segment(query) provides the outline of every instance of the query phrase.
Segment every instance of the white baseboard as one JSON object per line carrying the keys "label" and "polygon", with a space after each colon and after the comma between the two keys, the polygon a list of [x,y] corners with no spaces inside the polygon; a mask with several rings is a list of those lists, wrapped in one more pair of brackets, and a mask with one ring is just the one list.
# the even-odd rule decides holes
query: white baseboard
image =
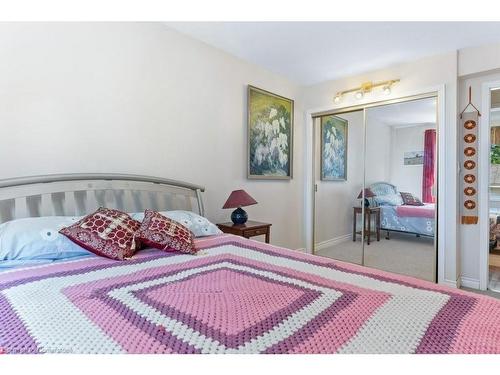
{"label": "white baseboard", "polygon": [[469,288],[476,289],[480,289],[480,281],[477,279],[475,279],[467,277],[462,276],[460,280],[462,286]]}
{"label": "white baseboard", "polygon": [[352,234],[348,234],[334,238],[318,243],[315,244],[315,250],[318,251],[340,244],[340,243],[348,241],[352,239]]}
{"label": "white baseboard", "polygon": [[458,280],[454,281],[455,280],[448,280],[446,279],[438,283],[441,285],[445,285],[448,286],[452,288],[459,288],[460,286],[459,282]]}
{"label": "white baseboard", "polygon": [[294,250],[305,253],[309,253],[306,248],[298,248]]}

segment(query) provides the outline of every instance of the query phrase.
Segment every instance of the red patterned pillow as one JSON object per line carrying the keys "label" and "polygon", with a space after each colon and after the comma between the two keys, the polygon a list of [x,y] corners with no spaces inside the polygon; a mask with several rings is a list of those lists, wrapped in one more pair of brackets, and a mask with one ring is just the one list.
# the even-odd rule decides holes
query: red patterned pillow
{"label": "red patterned pillow", "polygon": [[117,260],[122,260],[132,256],[137,248],[134,239],[134,234],[139,228],[141,223],[133,219],[127,214],[120,211],[101,207],[95,212],[85,217],[76,223],[59,231],[61,233],[80,246],[98,255]]}
{"label": "red patterned pillow", "polygon": [[406,205],[418,206],[422,206],[424,205],[420,200],[419,198],[415,197],[412,193],[404,192],[400,192],[401,196],[403,200],[403,204]]}
{"label": "red patterned pillow", "polygon": [[168,218],[155,211],[146,210],[143,221],[139,229],[135,234],[135,238],[140,243],[148,246],[166,251],[179,251],[185,253],[195,254],[197,251],[194,246],[194,236],[190,230],[179,223]]}

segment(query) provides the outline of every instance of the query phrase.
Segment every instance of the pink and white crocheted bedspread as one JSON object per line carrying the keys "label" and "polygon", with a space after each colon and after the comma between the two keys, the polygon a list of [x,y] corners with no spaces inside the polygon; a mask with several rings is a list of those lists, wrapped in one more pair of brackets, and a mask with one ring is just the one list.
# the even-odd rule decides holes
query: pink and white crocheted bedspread
{"label": "pink and white crocheted bedspread", "polygon": [[283,249],[230,235],[222,235],[197,241],[197,246],[204,249],[197,255],[166,253],[154,250],[142,250],[132,260],[120,262],[97,257],[0,273],[0,350],[5,353],[500,353],[500,300],[465,292],[410,278]]}

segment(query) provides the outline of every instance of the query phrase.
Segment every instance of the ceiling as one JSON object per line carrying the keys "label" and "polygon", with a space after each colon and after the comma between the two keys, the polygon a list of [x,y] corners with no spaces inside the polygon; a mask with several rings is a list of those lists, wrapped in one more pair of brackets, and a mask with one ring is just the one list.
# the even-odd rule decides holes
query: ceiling
{"label": "ceiling", "polygon": [[424,57],[468,47],[500,42],[500,22],[260,22],[166,22],[167,26],[250,62],[282,75],[299,84],[306,85],[353,75]]}
{"label": "ceiling", "polygon": [[419,124],[435,124],[437,115],[437,102],[435,98],[426,98],[428,99],[423,99],[394,104],[371,108],[367,110],[368,123],[373,119],[390,126],[407,126]]}

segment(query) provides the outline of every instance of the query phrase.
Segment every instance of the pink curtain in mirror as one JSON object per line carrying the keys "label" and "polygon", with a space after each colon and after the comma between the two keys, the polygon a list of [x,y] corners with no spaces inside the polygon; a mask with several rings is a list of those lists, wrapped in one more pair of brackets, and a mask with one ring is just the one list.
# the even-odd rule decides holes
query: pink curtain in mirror
{"label": "pink curtain in mirror", "polygon": [[424,134],[424,158],[423,171],[422,194],[422,201],[425,203],[435,203],[435,198],[432,193],[433,188],[435,181],[435,171],[436,137],[436,129],[427,129]]}

